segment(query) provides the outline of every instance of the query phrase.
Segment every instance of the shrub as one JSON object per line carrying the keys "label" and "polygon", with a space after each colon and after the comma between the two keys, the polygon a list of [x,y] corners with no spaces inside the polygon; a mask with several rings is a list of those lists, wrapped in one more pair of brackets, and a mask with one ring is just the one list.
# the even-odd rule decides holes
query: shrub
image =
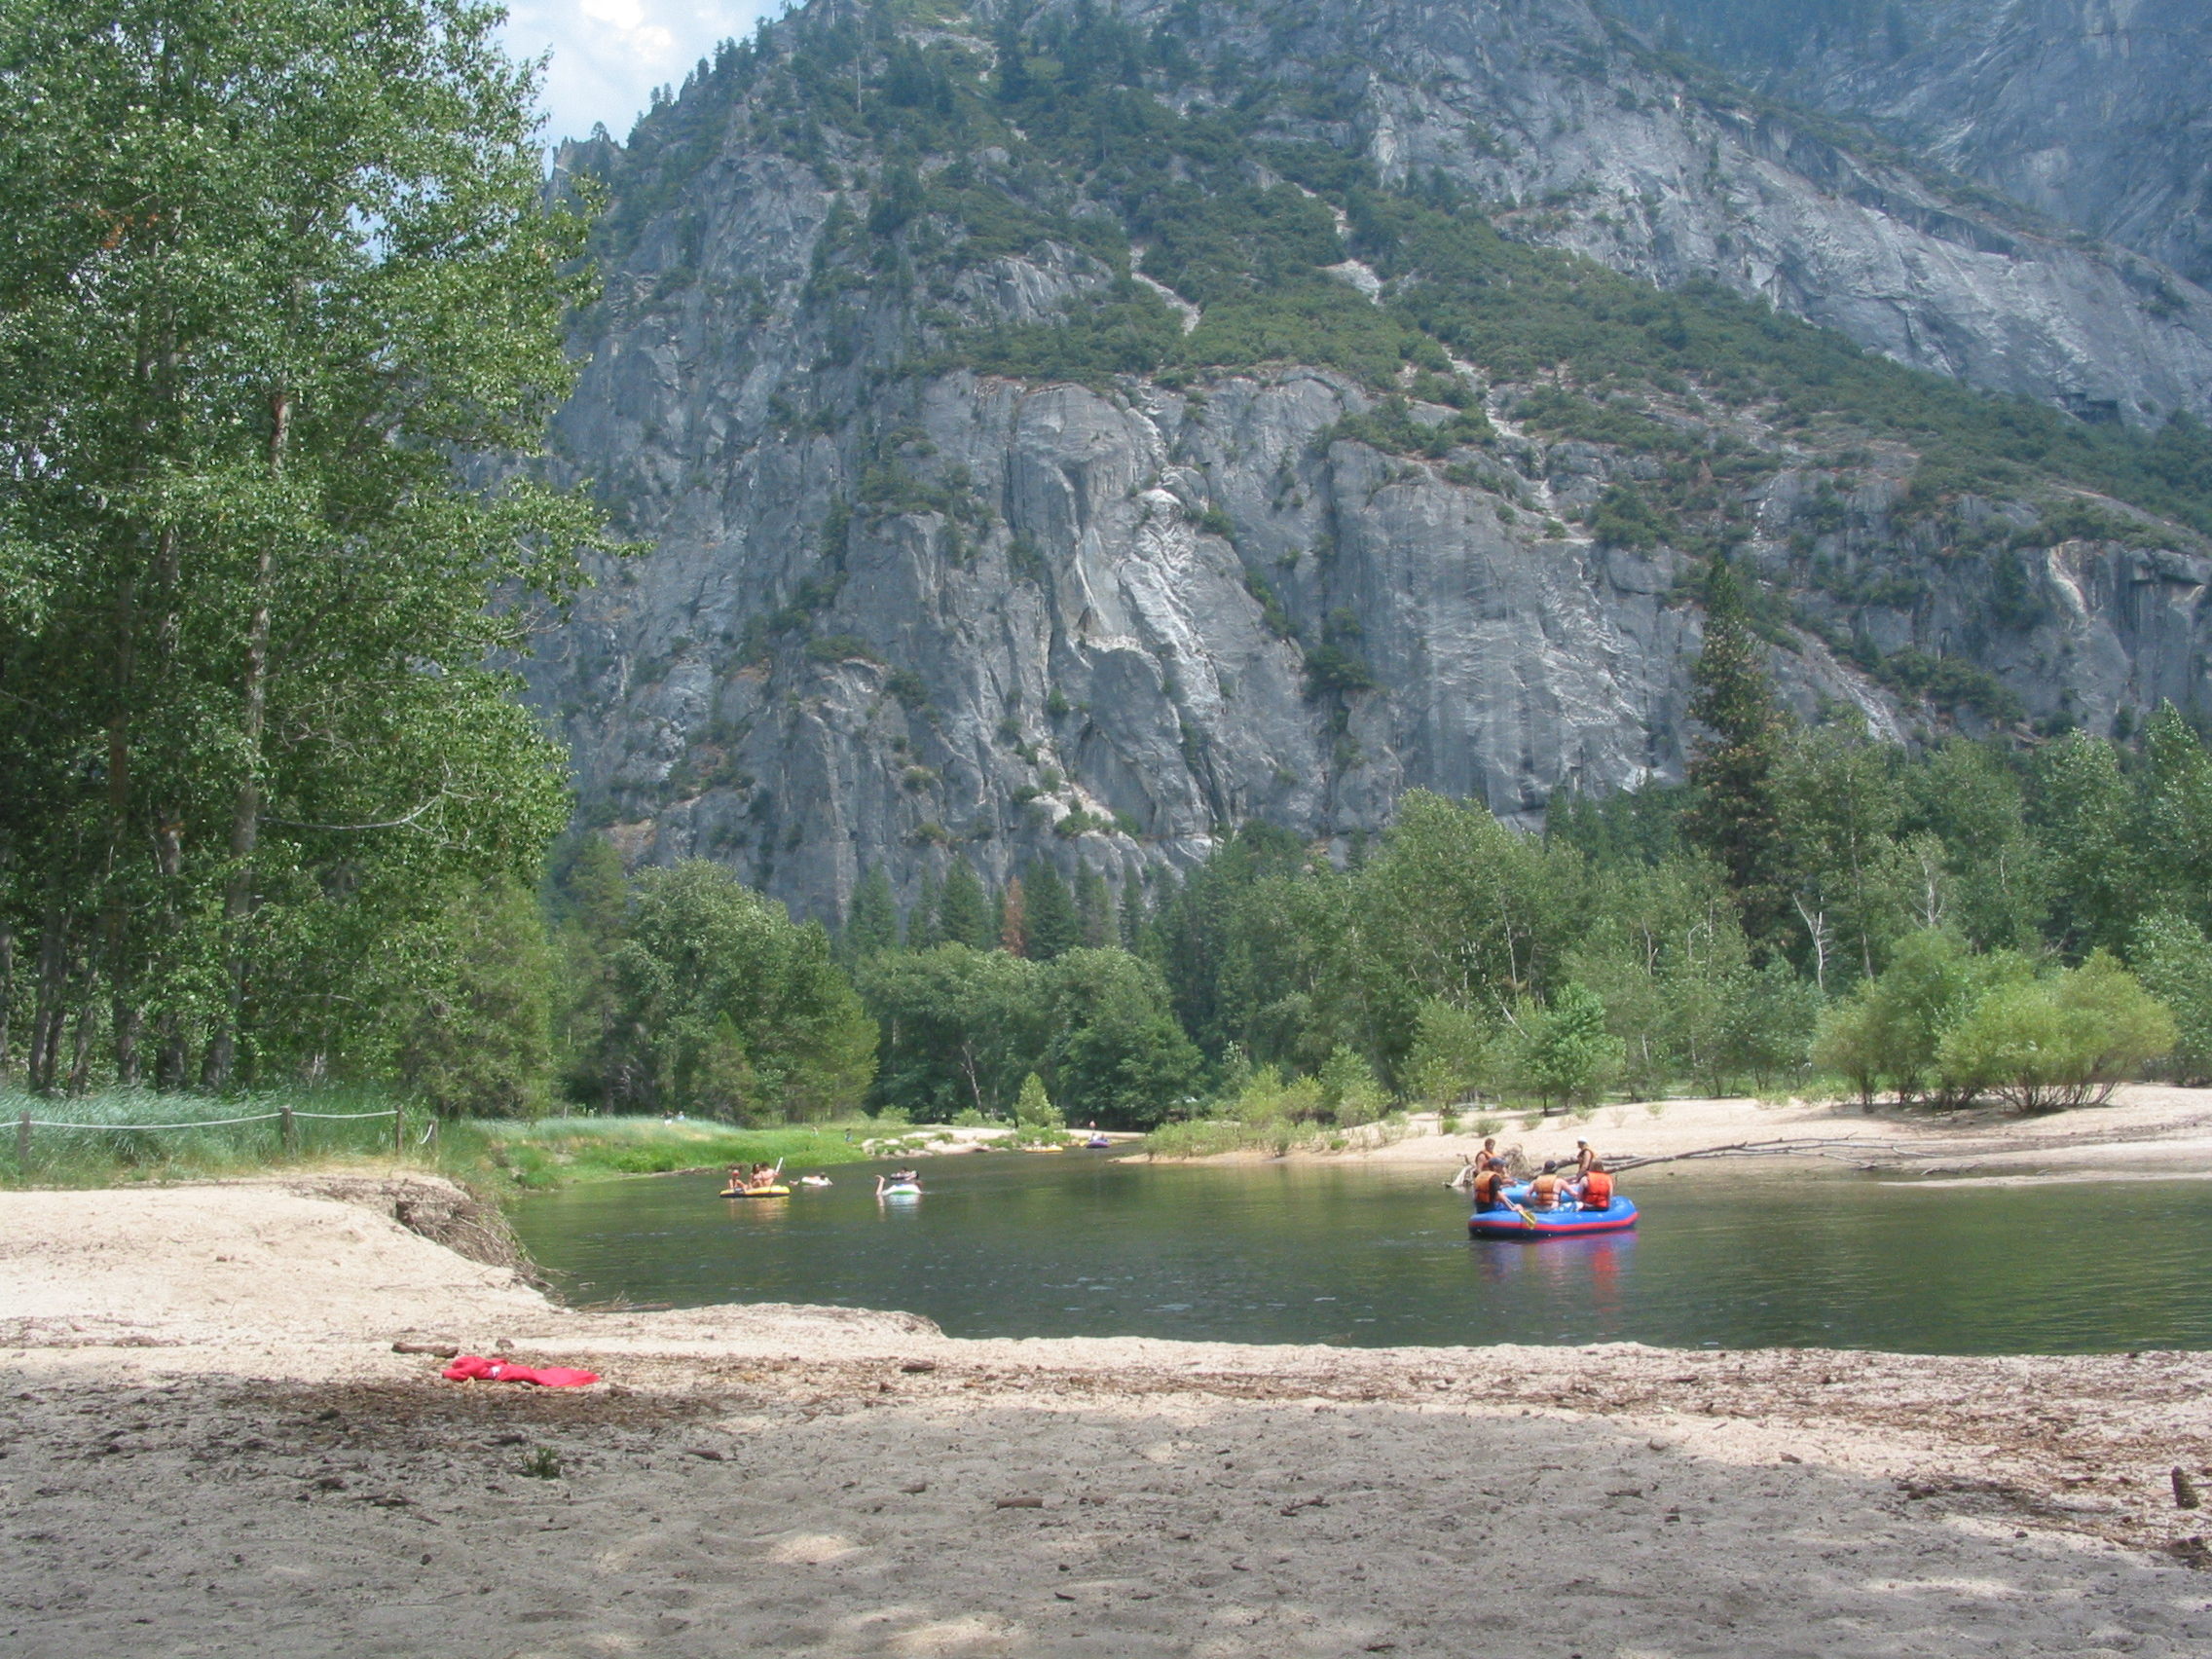
{"label": "shrub", "polygon": [[1336,645],[1326,645],[1308,654],[1305,666],[1306,695],[1312,700],[1333,694],[1350,695],[1375,689],[1380,683],[1367,664],[1356,655]]}
{"label": "shrub", "polygon": [[1061,1110],[1052,1103],[1038,1073],[1031,1071],[1024,1078],[1017,1094],[1014,1109],[1017,1142],[1028,1144],[1054,1144],[1065,1137],[1066,1120]]}
{"label": "shrub", "polygon": [[2185,1083],[2201,1084],[2212,1079],[2212,943],[2193,922],[2169,912],[2150,918],[2138,928],[2132,953],[2134,969],[2146,988],[2164,1004],[2175,1019],[2177,1038],[2171,1056],[2170,1074]]}
{"label": "shrub", "polygon": [[1520,1064],[1526,1083],[1548,1104],[1555,1099],[1591,1103],[1621,1063],[1625,1053],[1621,1040],[1606,1029],[1604,1005],[1595,993],[1570,981],[1559,989],[1548,1006],[1523,1017]]}
{"label": "shrub", "polygon": [[1891,965],[1876,980],[1862,981],[1849,1001],[1824,1014],[1814,1051],[1815,1065],[1849,1078],[1866,1102],[1885,1082],[1903,1101],[1925,1096],[1941,1105],[1956,1104],[1961,1097],[1943,1076],[1937,1052],[1945,1033],[1993,987],[2028,975],[2026,961],[2010,951],[1975,956],[1956,934],[1941,928],[1908,934],[1894,946]]}
{"label": "shrub", "polygon": [[1351,1127],[1376,1122],[1388,1107],[1388,1098],[1366,1058],[1345,1045],[1337,1045],[1320,1070],[1318,1081],[1324,1108],[1341,1126]]}
{"label": "shrub", "polygon": [[1494,1033],[1486,1019],[1440,998],[1424,1001],[1417,1014],[1414,1044],[1405,1074],[1416,1096],[1442,1110],[1463,1098],[1489,1078],[1496,1062]]}
{"label": "shrub", "polygon": [[1964,1094],[1991,1094],[2021,1111],[2055,1110],[2104,1102],[2117,1082],[2169,1051],[2175,1042],[2174,1018],[2116,959],[2100,949],[2079,969],[2039,979],[2015,980],[1989,990],[1942,1039],[1937,1055],[1947,1088]]}
{"label": "shrub", "polygon": [[1322,1087],[1314,1078],[1300,1078],[1285,1082],[1276,1068],[1268,1065],[1255,1071],[1238,1095],[1234,1108],[1235,1117],[1245,1124],[1257,1125],[1281,1123],[1309,1124],[1320,1120],[1326,1106]]}

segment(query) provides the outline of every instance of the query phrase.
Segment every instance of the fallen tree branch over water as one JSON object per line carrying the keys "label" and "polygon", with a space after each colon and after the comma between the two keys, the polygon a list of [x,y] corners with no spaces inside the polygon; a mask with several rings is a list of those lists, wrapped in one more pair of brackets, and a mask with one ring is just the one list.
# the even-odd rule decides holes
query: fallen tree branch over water
{"label": "fallen tree branch over water", "polygon": [[1906,1143],[1845,1137],[1815,1140],[1792,1138],[1741,1142],[1673,1154],[1606,1159],[1606,1168],[1617,1173],[1677,1161],[1731,1157],[1761,1157],[1804,1155],[1840,1159],[1839,1149],[1879,1154],[1895,1160],[1910,1156],[1913,1150]]}

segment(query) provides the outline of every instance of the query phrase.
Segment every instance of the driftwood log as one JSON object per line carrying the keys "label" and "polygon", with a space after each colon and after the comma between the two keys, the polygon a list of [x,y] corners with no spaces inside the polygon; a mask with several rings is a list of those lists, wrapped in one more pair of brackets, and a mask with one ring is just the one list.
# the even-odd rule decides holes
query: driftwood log
{"label": "driftwood log", "polygon": [[1604,1158],[1607,1168],[1616,1173],[1677,1161],[1734,1157],[1814,1156],[1851,1161],[1850,1154],[1872,1154],[1892,1159],[1907,1157],[1913,1150],[1904,1143],[1876,1141],[1854,1137],[1815,1140],[1792,1138],[1739,1142],[1669,1155]]}

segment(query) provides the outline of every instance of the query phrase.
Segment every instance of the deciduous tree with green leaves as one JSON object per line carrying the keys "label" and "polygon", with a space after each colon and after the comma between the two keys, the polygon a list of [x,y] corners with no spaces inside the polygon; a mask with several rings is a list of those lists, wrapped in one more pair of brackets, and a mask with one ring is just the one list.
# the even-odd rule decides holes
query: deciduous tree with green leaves
{"label": "deciduous tree with green leaves", "polygon": [[584,290],[581,218],[545,199],[535,133],[535,71],[498,50],[498,11],[467,0],[283,0],[245,9],[218,0],[0,0],[0,194],[9,221],[0,248],[0,846],[6,933],[36,938],[37,990],[26,1066],[35,1087],[83,1086],[95,1063],[124,1080],[220,1088],[283,1069],[343,1071],[368,1051],[350,979],[367,951],[432,985],[457,884],[532,881],[568,807],[560,755],[519,702],[501,659],[524,646],[532,606],[570,594],[600,521],[585,499],[535,486],[519,469],[571,383],[561,317]]}
{"label": "deciduous tree with green leaves", "polygon": [[819,1120],[858,1105],[876,1071],[877,1029],[831,955],[828,936],[819,923],[794,924],[783,906],[745,888],[729,870],[703,859],[643,872],[609,961],[609,1016],[596,1043],[597,1068],[606,1104],[635,1111],[680,1110],[751,1124]]}

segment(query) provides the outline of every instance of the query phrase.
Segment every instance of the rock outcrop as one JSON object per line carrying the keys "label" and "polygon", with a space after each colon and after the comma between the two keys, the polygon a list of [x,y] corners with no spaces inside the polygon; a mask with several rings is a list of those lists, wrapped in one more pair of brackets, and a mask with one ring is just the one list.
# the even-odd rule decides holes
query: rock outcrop
{"label": "rock outcrop", "polygon": [[1743,27],[1742,0],[1616,0],[1616,9],[1657,40],[1675,40],[1755,85],[1804,106],[1858,121],[1900,145],[2081,233],[2149,255],[2199,286],[2212,280],[2212,12],[2196,0],[1924,0],[1799,30]]}
{"label": "rock outcrop", "polygon": [[[758,143],[745,102],[702,84],[656,118],[683,140],[571,149],[565,164],[613,180],[608,296],[578,326],[590,366],[556,428],[564,463],[592,474],[647,552],[610,567],[527,667],[534,693],[571,742],[583,809],[636,860],[716,857],[800,911],[837,918],[862,871],[881,863],[905,898],[962,855],[994,881],[1035,857],[1087,861],[1120,878],[1194,861],[1247,817],[1340,842],[1382,828],[1408,787],[1469,796],[1530,826],[1557,790],[1609,791],[1679,776],[1699,614],[1680,590],[1689,561],[1669,546],[1609,547],[1570,521],[1661,466],[1632,445],[1544,439],[1515,420],[1527,387],[1457,374],[1497,435],[1439,461],[1384,452],[1336,430],[1378,395],[1343,373],[1287,363],[1233,374],[1032,383],[910,358],[924,304],[966,323],[1049,321],[1113,277],[1099,256],[1063,243],[967,265],[938,292],[837,309],[822,298],[830,247],[880,194],[882,157],[836,132],[814,163]],[[1766,114],[1716,105],[1577,4],[1354,5],[1337,0],[1278,19],[1230,11],[1208,38],[1274,74],[1328,81],[1334,104],[1274,136],[1359,150],[1386,179],[1443,173],[1503,207],[1496,223],[1664,284],[1715,276],[1903,359],[2048,401],[2123,415],[2212,404],[2212,304],[2192,288],[2167,312],[2142,303],[2120,261],[2013,229]],[[2136,513],[2047,550],[1981,533],[2036,521],[2018,504],[1968,502],[1972,546],[1895,516],[1914,457],[1895,444],[1840,460],[1749,411],[1721,418],[1684,398],[1657,416],[1723,425],[1766,461],[1736,496],[1751,556],[1796,608],[1774,657],[1779,683],[1808,719],[1850,707],[1881,735],[2038,719],[2110,724],[2118,711],[2200,696],[2209,563],[2188,535]],[[1004,152],[976,158],[980,177],[1012,180],[1037,162]],[[1848,654],[1951,666],[1876,680]],[[1410,418],[1435,426],[1455,411],[1415,401]]]}

